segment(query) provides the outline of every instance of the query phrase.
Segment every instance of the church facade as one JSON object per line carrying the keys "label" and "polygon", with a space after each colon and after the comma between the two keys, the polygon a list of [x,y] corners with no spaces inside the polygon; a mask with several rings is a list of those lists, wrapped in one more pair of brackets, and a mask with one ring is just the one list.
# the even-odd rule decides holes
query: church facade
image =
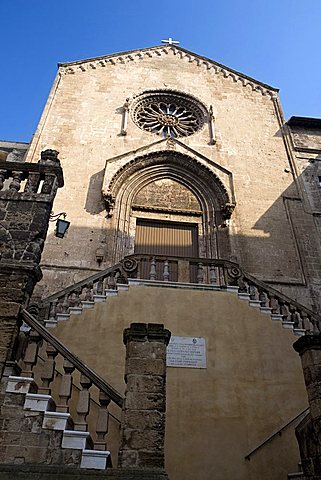
{"label": "church facade", "polygon": [[[174,337],[204,339],[206,346],[206,364],[199,368],[168,367],[166,450],[167,471],[171,480],[249,479],[280,480],[298,469],[299,455],[294,432],[295,422],[308,406],[299,358],[292,348],[296,333],[303,334],[307,323],[295,316],[300,309],[317,315],[320,310],[321,271],[319,234],[321,209],[320,188],[321,120],[297,117],[285,122],[277,89],[175,45],[164,45],[59,65],[58,72],[36,132],[30,144],[25,160],[32,163],[48,148],[58,150],[66,185],[57,192],[53,213],[66,212],[71,225],[65,239],[56,238],[53,228],[49,230],[42,258],[43,279],[37,284],[34,297],[37,301],[52,297],[67,298],[71,291],[68,287],[82,282],[128,258],[127,273],[135,267],[136,275],[128,290],[79,315],[71,315],[62,308],[57,314],[68,313],[68,322],[47,322],[57,336],[89,365],[123,391],[122,330],[132,322],[163,323]],[[220,260],[228,261],[228,275],[238,277],[238,269],[247,272],[249,281],[222,287]],[[272,298],[275,291],[293,300],[293,306],[283,299],[274,310]],[[117,458],[117,427],[111,429],[110,446]]]}
{"label": "church facade", "polygon": [[[44,287],[44,294],[55,292],[55,277],[59,286],[69,284],[68,269],[73,268],[71,279],[80,279],[92,271],[112,265],[121,258],[138,250],[136,232],[153,235],[159,221],[178,225],[173,234],[179,235],[179,224],[190,224],[189,236],[195,239],[185,255],[209,258],[227,258],[238,262],[245,270],[294,296],[308,306],[318,305],[319,277],[313,266],[312,258],[319,259],[319,247],[309,232],[309,246],[301,231],[302,224],[308,222],[309,231],[317,229],[318,198],[311,200],[313,192],[318,197],[318,176],[306,179],[307,168],[316,156],[320,144],[303,158],[294,151],[293,138],[300,136],[300,131],[291,136],[291,128],[283,119],[277,90],[213,62],[175,46],[169,45],[61,65],[25,161],[35,161],[41,151],[49,146],[59,151],[67,186],[56,198],[55,212],[66,211],[72,226],[63,244],[63,257],[60,243],[49,235],[43,261],[43,271],[49,287]],[[63,267],[67,268],[62,276],[58,274]],[[175,255],[175,249],[164,253]],[[103,258],[98,265],[97,255]]]}

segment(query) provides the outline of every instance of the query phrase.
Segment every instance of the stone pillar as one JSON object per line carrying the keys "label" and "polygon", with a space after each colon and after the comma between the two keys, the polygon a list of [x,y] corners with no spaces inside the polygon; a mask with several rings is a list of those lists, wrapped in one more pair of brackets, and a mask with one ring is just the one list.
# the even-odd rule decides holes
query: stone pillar
{"label": "stone pillar", "polygon": [[122,417],[121,443],[119,457],[119,468],[154,469],[164,472],[164,444],[166,397],[166,350],[171,334],[162,324],[153,324],[133,323],[130,327],[124,330],[124,342],[126,346],[126,360],[125,379],[127,386]]}
{"label": "stone pillar", "polygon": [[41,280],[40,260],[47,232],[52,205],[58,188],[64,186],[63,175],[57,151],[47,150],[41,153],[41,158],[38,163],[25,163],[0,161],[0,379],[6,362],[11,359],[19,326],[21,309],[26,307],[37,281]]}
{"label": "stone pillar", "polygon": [[315,479],[321,479],[321,335],[306,335],[298,339],[293,346],[295,350],[299,353],[301,360],[310,409],[310,413],[299,424],[296,429],[296,434],[299,445],[304,478]]}

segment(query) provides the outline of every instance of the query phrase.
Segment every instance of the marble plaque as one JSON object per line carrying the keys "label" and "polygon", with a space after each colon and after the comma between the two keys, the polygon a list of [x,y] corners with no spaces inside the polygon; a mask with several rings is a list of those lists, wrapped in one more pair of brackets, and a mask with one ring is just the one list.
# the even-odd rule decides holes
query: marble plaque
{"label": "marble plaque", "polygon": [[205,339],[201,337],[188,337],[172,336],[167,349],[167,366],[170,367],[201,368],[206,368],[206,348]]}

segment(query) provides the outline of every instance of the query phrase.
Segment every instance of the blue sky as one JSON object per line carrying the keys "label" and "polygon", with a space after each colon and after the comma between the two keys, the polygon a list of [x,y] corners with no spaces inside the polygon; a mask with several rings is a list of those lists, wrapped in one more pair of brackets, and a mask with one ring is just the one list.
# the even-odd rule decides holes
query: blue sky
{"label": "blue sky", "polygon": [[286,118],[295,115],[302,116],[321,117],[321,39],[321,0],[180,0],[170,1],[124,0],[117,2],[108,0],[0,0],[0,16],[1,20],[0,39],[1,63],[0,86],[1,113],[0,118],[0,139],[23,141],[29,141],[36,127],[57,70],[57,63],[98,56],[121,51],[158,45],[161,39],[172,37],[180,41],[182,47],[208,57],[280,89],[281,100]]}

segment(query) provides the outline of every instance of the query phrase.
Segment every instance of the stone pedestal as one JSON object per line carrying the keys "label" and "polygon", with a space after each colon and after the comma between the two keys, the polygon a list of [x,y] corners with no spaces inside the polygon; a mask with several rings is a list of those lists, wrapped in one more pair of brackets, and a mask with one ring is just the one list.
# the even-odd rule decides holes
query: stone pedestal
{"label": "stone pedestal", "polygon": [[126,346],[126,360],[125,379],[127,386],[122,417],[121,446],[120,444],[119,468],[159,469],[160,473],[164,476],[164,444],[166,397],[166,349],[171,333],[159,324],[148,324],[134,323],[124,331],[124,342]]}
{"label": "stone pedestal", "polygon": [[296,435],[299,446],[304,478],[314,480],[321,478],[321,335],[307,335],[299,338],[293,345],[294,349],[300,354],[310,409],[310,413],[304,418],[296,428]]}

